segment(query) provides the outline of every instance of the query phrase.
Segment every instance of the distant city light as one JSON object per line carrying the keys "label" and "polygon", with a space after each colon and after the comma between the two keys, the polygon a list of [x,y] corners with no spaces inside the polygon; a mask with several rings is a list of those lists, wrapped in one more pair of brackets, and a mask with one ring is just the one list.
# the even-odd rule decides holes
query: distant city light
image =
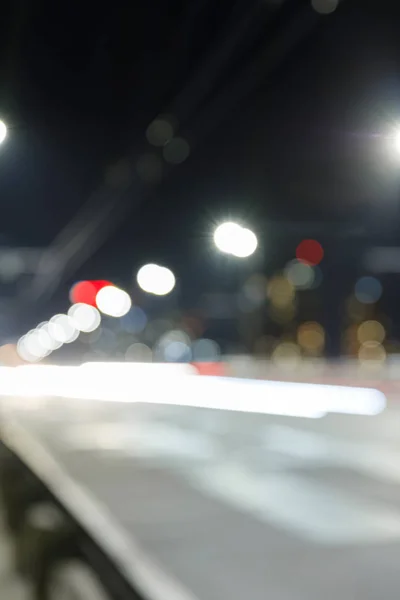
{"label": "distant city light", "polygon": [[395,150],[400,154],[400,129],[394,134],[393,141]]}
{"label": "distant city light", "polygon": [[174,289],[176,280],[174,275],[170,269],[154,264],[147,264],[140,268],[137,274],[137,280],[138,284],[143,291],[156,295],[167,295]]}
{"label": "distant city light", "polygon": [[374,277],[370,276],[366,276],[361,278],[356,282],[355,289],[355,296],[360,303],[367,304],[372,304],[378,301],[382,294],[382,285],[379,280]]}
{"label": "distant city light", "polygon": [[310,353],[315,354],[319,354],[323,350],[325,343],[325,332],[323,327],[319,323],[315,322],[306,322],[299,326],[297,333],[297,340],[299,345],[305,350]]}
{"label": "distant city light", "polygon": [[143,362],[152,362],[153,354],[151,348],[146,345],[142,343],[134,343],[126,349],[125,358],[126,361]]}
{"label": "distant city light", "polygon": [[360,324],[357,331],[357,338],[360,344],[364,344],[368,342],[375,342],[382,343],[386,337],[386,333],[385,329],[381,323],[375,320],[369,320]]}
{"label": "distant city light", "polygon": [[7,135],[7,127],[3,121],[1,119],[0,122],[0,144],[4,141]]}
{"label": "distant city light", "polygon": [[132,304],[129,294],[123,290],[111,285],[104,287],[97,293],[96,300],[97,308],[104,314],[114,317],[122,317],[128,313]]}
{"label": "distant city light", "polygon": [[79,332],[76,328],[72,319],[68,316],[64,314],[58,314],[51,318],[48,325],[48,331],[51,337],[58,342],[65,343],[71,343],[77,339]]}
{"label": "distant city light", "polygon": [[309,289],[313,287],[315,276],[314,269],[311,265],[296,259],[289,262],[286,266],[284,272],[287,278],[294,287],[298,289],[303,290]]}
{"label": "distant city light", "polygon": [[235,256],[241,258],[246,258],[252,255],[256,251],[258,244],[257,237],[251,230],[246,228],[242,228],[241,232],[231,253]]}
{"label": "distant city light", "polygon": [[78,303],[71,306],[68,312],[68,316],[72,319],[73,323],[77,330],[86,333],[92,332],[98,328],[101,322],[101,317],[99,311],[94,307],[87,304],[82,303]]}
{"label": "distant city light", "polygon": [[311,0],[311,4],[314,10],[320,14],[327,15],[333,13],[337,8],[339,4],[339,0]]}
{"label": "distant city light", "polygon": [[361,345],[358,355],[359,360],[363,366],[370,367],[379,367],[385,362],[386,358],[386,352],[384,348],[380,342],[376,341],[367,341]]}
{"label": "distant city light", "polygon": [[291,305],[295,298],[295,289],[292,283],[285,277],[277,275],[273,277],[268,283],[267,290],[267,294],[269,299],[273,306],[280,308],[285,308]]}
{"label": "distant city light", "polygon": [[226,222],[217,227],[214,233],[214,242],[218,249],[222,252],[233,255],[239,258],[246,258],[252,255],[255,251],[257,249],[258,243],[256,235],[249,229],[243,227],[233,222]]}
{"label": "distant city light", "polygon": [[119,323],[121,329],[126,332],[130,333],[135,334],[141,333],[145,328],[148,320],[146,315],[144,311],[138,306],[134,306],[124,317],[122,317]]}
{"label": "distant city light", "polygon": [[221,350],[218,344],[213,340],[203,338],[205,339],[199,339],[193,342],[192,347],[192,360],[198,362],[210,362],[219,361],[221,354]]}
{"label": "distant city light", "polygon": [[324,256],[324,251],[321,245],[318,241],[311,239],[304,239],[297,247],[296,252],[296,256],[297,260],[306,264],[313,266],[318,265],[322,260]]}
{"label": "distant city light", "polygon": [[70,291],[70,298],[71,304],[77,304],[82,303],[90,305],[96,308],[96,296],[100,289],[107,286],[111,286],[113,284],[106,280],[96,280],[92,281],[81,281],[74,284]]}
{"label": "distant city light", "polygon": [[20,357],[24,360],[28,362],[35,362],[39,361],[49,354],[51,352],[49,350],[43,347],[38,330],[30,330],[26,335],[22,336],[18,342],[17,347],[17,352]]}

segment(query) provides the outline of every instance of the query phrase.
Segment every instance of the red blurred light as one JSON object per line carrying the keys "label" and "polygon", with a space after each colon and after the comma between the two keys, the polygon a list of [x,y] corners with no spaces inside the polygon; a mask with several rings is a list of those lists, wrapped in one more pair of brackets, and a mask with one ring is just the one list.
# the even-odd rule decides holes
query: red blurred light
{"label": "red blurred light", "polygon": [[318,241],[311,239],[306,239],[301,242],[297,247],[296,252],[296,257],[299,261],[312,266],[318,265],[322,260],[324,256],[324,251],[321,245]]}
{"label": "red blurred light", "polygon": [[112,285],[112,283],[108,281],[104,280],[97,280],[93,281],[81,281],[77,283],[71,288],[70,293],[70,300],[72,304],[78,303],[82,303],[90,305],[96,307],[96,296],[100,289],[107,286]]}

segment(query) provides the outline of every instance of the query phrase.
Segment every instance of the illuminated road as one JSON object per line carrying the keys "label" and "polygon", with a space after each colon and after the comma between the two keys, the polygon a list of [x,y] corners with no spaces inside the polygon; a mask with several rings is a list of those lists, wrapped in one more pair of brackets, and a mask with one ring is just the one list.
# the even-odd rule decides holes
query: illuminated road
{"label": "illuminated road", "polygon": [[18,412],[18,420],[49,452],[78,485],[112,516],[112,521],[126,537],[132,539],[157,565],[187,590],[179,595],[173,585],[165,595],[166,600],[234,600],[271,598],[275,600],[397,599],[400,580],[398,565],[400,546],[400,411],[395,407],[376,417],[330,416],[319,419],[286,418],[178,407],[100,403],[75,400],[68,404],[50,403],[41,409]]}

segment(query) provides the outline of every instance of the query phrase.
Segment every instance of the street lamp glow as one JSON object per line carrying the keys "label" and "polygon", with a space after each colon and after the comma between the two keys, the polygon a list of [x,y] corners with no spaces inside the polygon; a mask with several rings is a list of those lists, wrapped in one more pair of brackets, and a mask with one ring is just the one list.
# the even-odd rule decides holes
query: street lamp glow
{"label": "street lamp glow", "polygon": [[131,298],[127,292],[114,286],[105,286],[96,294],[96,303],[99,310],[104,314],[114,317],[121,317],[128,313],[132,305]]}
{"label": "street lamp glow", "polygon": [[1,119],[0,122],[0,144],[4,141],[7,135],[7,128],[5,124]]}
{"label": "street lamp glow", "polygon": [[232,222],[226,222],[217,227],[214,233],[214,241],[217,247],[220,251],[234,256],[240,258],[244,258],[248,257],[254,253],[258,245],[257,236],[250,230]]}
{"label": "street lamp glow", "polygon": [[143,291],[156,295],[167,295],[174,289],[176,281],[174,274],[170,269],[154,264],[147,264],[140,268],[137,274],[137,280],[138,284]]}
{"label": "street lamp glow", "polygon": [[396,152],[400,154],[400,128],[394,135],[393,140],[394,148],[396,151]]}
{"label": "street lamp glow", "polygon": [[101,317],[99,311],[94,307],[90,305],[82,303],[77,303],[70,307],[68,312],[68,316],[72,319],[75,327],[80,331],[85,333],[89,333],[95,331],[99,326],[101,322]]}

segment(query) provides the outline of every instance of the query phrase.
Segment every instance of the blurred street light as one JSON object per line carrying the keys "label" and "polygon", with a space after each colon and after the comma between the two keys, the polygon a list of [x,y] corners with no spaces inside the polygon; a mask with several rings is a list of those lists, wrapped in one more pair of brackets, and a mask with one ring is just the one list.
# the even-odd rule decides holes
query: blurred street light
{"label": "blurred street light", "polygon": [[394,134],[393,141],[395,150],[400,154],[400,129]]}
{"label": "blurred street light", "polygon": [[131,298],[127,292],[114,286],[111,285],[103,287],[97,294],[96,299],[97,308],[104,314],[114,317],[121,317],[127,314],[131,308],[132,304]]}
{"label": "blurred street light", "polygon": [[5,124],[1,119],[0,122],[0,144],[4,141],[7,135],[7,128]]}
{"label": "blurred street light", "polygon": [[176,280],[174,275],[170,269],[154,264],[147,264],[140,268],[137,274],[137,280],[138,284],[143,291],[156,295],[167,295],[174,289]]}
{"label": "blurred street light", "polygon": [[232,222],[225,222],[216,228],[214,235],[214,240],[215,244],[220,251],[234,256],[240,258],[246,258],[252,255],[255,251],[258,245],[257,236],[250,230]]}

